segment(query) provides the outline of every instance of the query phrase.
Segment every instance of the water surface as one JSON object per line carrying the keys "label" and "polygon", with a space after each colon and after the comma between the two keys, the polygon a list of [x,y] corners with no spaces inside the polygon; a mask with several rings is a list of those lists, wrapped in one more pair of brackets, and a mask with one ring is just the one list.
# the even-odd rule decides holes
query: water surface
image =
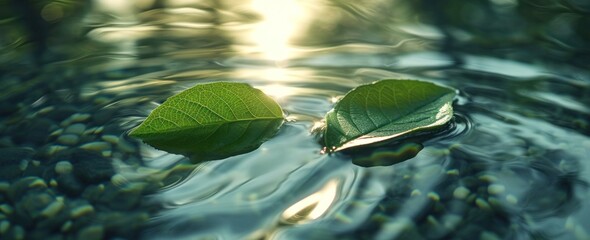
{"label": "water surface", "polygon": [[[88,238],[152,239],[590,239],[589,163],[590,150],[590,33],[585,27],[590,20],[590,5],[582,1],[545,1],[538,3],[511,0],[475,1],[327,1],[263,0],[241,1],[118,1],[98,0],[86,3],[44,1],[29,8],[32,19],[2,10],[0,49],[1,105],[0,236],[10,239]],[[255,151],[221,160],[192,165],[185,157],[161,152],[128,137],[127,133],[169,96],[200,83],[221,81],[245,82],[264,91],[280,103],[288,119],[277,135]],[[419,79],[455,88],[460,92],[454,104],[455,118],[443,132],[420,139],[420,146],[401,142],[370,149],[362,156],[343,153],[322,155],[318,136],[311,131],[340,97],[356,86],[387,78]],[[390,161],[406,151],[418,152],[415,157],[401,162]],[[27,9],[5,2],[1,9]],[[363,156],[370,164],[355,164]],[[371,165],[372,160],[391,163]]]}

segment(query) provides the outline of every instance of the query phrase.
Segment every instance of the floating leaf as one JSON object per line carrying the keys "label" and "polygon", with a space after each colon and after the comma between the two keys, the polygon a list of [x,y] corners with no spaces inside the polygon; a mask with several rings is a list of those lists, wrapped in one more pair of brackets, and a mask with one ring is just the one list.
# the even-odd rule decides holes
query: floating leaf
{"label": "floating leaf", "polygon": [[336,151],[392,139],[426,130],[433,129],[444,125],[453,117],[452,102],[456,94],[455,90],[426,82],[414,80],[401,80],[389,79],[358,87],[346,94],[326,116],[326,128],[324,134],[324,141],[326,148],[330,151]]}
{"label": "floating leaf", "polygon": [[243,83],[217,82],[213,83],[197,85],[169,98],[161,105],[152,112],[142,124],[131,132],[130,136],[142,139],[146,143],[154,147],[168,152],[187,155],[195,162],[207,160],[219,159],[247,152],[256,149],[268,138],[275,134],[283,121],[283,112],[278,104],[259,90]]}

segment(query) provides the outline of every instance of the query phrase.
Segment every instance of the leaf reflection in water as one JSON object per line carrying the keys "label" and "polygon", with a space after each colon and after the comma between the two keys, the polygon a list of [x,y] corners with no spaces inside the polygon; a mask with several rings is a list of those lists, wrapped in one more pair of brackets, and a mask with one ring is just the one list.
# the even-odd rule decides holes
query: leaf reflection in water
{"label": "leaf reflection in water", "polygon": [[338,181],[336,179],[332,179],[320,190],[308,196],[287,208],[281,215],[281,222],[287,224],[299,224],[308,222],[317,219],[326,213],[336,198],[337,194]]}

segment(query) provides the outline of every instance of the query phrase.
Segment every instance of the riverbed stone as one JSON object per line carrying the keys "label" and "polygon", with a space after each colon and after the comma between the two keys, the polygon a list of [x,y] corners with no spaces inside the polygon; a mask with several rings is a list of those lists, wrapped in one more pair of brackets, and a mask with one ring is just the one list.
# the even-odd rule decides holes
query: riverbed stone
{"label": "riverbed stone", "polygon": [[501,240],[501,238],[499,236],[492,232],[488,231],[483,231],[480,235],[480,240]]}
{"label": "riverbed stone", "polygon": [[41,151],[46,156],[51,157],[56,155],[68,149],[68,147],[67,146],[59,145],[52,145],[44,147],[43,147]]}
{"label": "riverbed stone", "polygon": [[128,153],[133,153],[137,151],[137,149],[133,144],[126,140],[121,138],[117,145],[117,148],[123,152]]}
{"label": "riverbed stone", "polygon": [[[29,192],[20,199],[16,204],[16,210],[21,214],[26,214],[25,218],[33,220],[37,219],[42,216],[42,212],[51,204],[56,201],[54,197],[48,193],[44,192]],[[62,207],[56,210],[61,210]]]}
{"label": "riverbed stone", "polygon": [[130,239],[134,239],[138,237],[136,235],[138,231],[149,219],[149,215],[147,212],[137,211],[115,212],[105,212],[97,214],[96,218],[100,220],[100,222],[104,223],[105,230],[110,233],[114,233],[115,235]]}
{"label": "riverbed stone", "polygon": [[64,240],[65,238],[65,236],[60,235],[56,234],[52,234],[52,232],[45,229],[35,229],[31,231],[27,231],[27,239],[31,239],[50,240]]}
{"label": "riverbed stone", "polygon": [[92,115],[91,115],[87,113],[76,113],[72,115],[67,119],[69,120],[73,123],[81,122],[85,122],[89,120],[90,119]]}
{"label": "riverbed stone", "polygon": [[28,168],[29,164],[29,160],[23,159],[25,160],[21,160],[18,166],[19,170],[22,172],[23,172]]}
{"label": "riverbed stone", "polygon": [[82,197],[92,202],[98,201],[104,193],[105,192],[105,188],[104,184],[99,184],[97,185],[91,185],[85,188],[82,194]]}
{"label": "riverbed stone", "polygon": [[106,151],[102,151],[101,154],[103,157],[108,158],[112,157],[113,152],[110,150],[104,150]]}
{"label": "riverbed stone", "polygon": [[119,141],[119,137],[115,135],[105,134],[107,135],[102,135],[101,138],[103,141],[113,144],[117,144]]}
{"label": "riverbed stone", "polygon": [[10,183],[6,181],[0,181],[0,194],[4,194],[8,193],[8,191],[10,188]]}
{"label": "riverbed stone", "polygon": [[129,181],[126,177],[121,174],[114,174],[111,179],[111,183],[116,186],[124,186],[124,185],[129,183]]}
{"label": "riverbed stone", "polygon": [[376,237],[379,239],[413,239],[420,240],[425,239],[420,232],[418,227],[414,224],[412,220],[407,218],[400,218],[392,221],[388,221],[388,222],[382,225],[382,229],[381,233]]}
{"label": "riverbed stone", "polygon": [[429,192],[427,195],[427,197],[433,201],[437,202],[440,201],[440,197],[438,193],[434,192]]}
{"label": "riverbed stone", "polygon": [[25,144],[40,145],[46,142],[48,135],[49,137],[50,132],[57,128],[54,122],[48,119],[44,118],[34,118],[36,119],[26,120],[20,123],[14,130],[11,135],[13,140],[16,144]]}
{"label": "riverbed stone", "polygon": [[46,207],[42,210],[41,209],[40,215],[47,218],[51,218],[56,216],[60,211],[64,209],[65,204],[61,201],[57,200],[51,203]]}
{"label": "riverbed stone", "polygon": [[74,162],[74,172],[76,176],[83,181],[89,183],[98,183],[104,181],[109,181],[111,177],[115,174],[115,171],[110,159],[104,158],[100,153],[89,151],[80,151],[73,154]]}
{"label": "riverbed stone", "polygon": [[104,126],[99,126],[95,128],[93,132],[93,134],[100,134],[104,132]]}
{"label": "riverbed stone", "polygon": [[67,134],[82,135],[86,129],[86,125],[81,123],[74,123],[76,124],[69,125],[69,126],[65,128],[64,133]]}
{"label": "riverbed stone", "polygon": [[85,216],[94,214],[95,210],[93,206],[89,204],[84,204],[75,207],[70,210],[70,217],[76,219],[74,218],[79,218]]}
{"label": "riverbed stone", "polygon": [[14,147],[10,148],[0,148],[0,166],[16,164],[20,163],[20,161],[24,159],[28,159],[34,155],[35,153],[34,149],[27,147]]}
{"label": "riverbed stone", "polygon": [[66,174],[62,174],[56,177],[56,180],[58,184],[58,189],[64,193],[70,196],[77,196],[81,194],[84,188],[84,184],[79,181],[73,174],[74,173],[68,173]]}
{"label": "riverbed stone", "polygon": [[56,180],[52,178],[53,179],[49,180],[49,186],[53,188],[57,188],[58,184],[59,185]]}
{"label": "riverbed stone", "polygon": [[4,220],[0,221],[0,236],[4,235],[9,229],[11,225],[9,221],[7,220]]}
{"label": "riverbed stone", "polygon": [[479,176],[479,180],[484,181],[482,182],[493,183],[498,181],[498,178],[495,176],[488,174],[483,175]]}
{"label": "riverbed stone", "polygon": [[485,200],[481,198],[476,198],[475,203],[477,206],[478,207],[482,210],[488,211],[492,209],[488,202]]}
{"label": "riverbed stone", "polygon": [[89,151],[93,151],[100,152],[111,149],[111,144],[110,144],[106,142],[89,142],[91,143],[87,143],[80,146],[80,149],[83,149]]}
{"label": "riverbed stone", "polygon": [[2,204],[0,204],[0,213],[3,213],[5,215],[12,215],[14,211],[14,208],[10,205],[6,203]]}
{"label": "riverbed stone", "polygon": [[60,230],[62,232],[69,232],[71,230],[73,223],[71,220],[66,221],[61,227]]}
{"label": "riverbed stone", "polygon": [[462,216],[455,214],[446,214],[442,216],[441,221],[444,227],[449,230],[451,231],[455,229],[461,222],[463,218]]}
{"label": "riverbed stone", "polygon": [[63,200],[58,197],[56,197],[54,202],[48,205],[41,213],[41,217],[37,221],[35,228],[45,230],[45,231],[56,232],[60,229],[64,222],[66,222],[69,218],[69,210],[72,206],[69,206],[68,202]]}
{"label": "riverbed stone", "polygon": [[45,113],[44,115],[49,118],[54,120],[55,121],[59,121],[63,120],[76,113],[80,111],[77,107],[70,105],[62,105],[49,112]]}
{"label": "riverbed stone", "polygon": [[76,240],[99,240],[103,239],[104,231],[104,227],[101,225],[93,225],[82,229],[78,232]]}
{"label": "riverbed stone", "polygon": [[107,184],[104,193],[99,200],[101,203],[106,204],[112,209],[117,210],[128,210],[132,209],[137,206],[141,199],[143,188],[144,190],[145,184],[143,183],[129,183],[122,186],[116,186],[112,184]]}
{"label": "riverbed stone", "polygon": [[72,172],[73,170],[73,165],[68,161],[61,161],[57,162],[54,168],[54,170],[57,174],[61,175],[64,174],[68,174]]}
{"label": "riverbed stone", "polygon": [[464,199],[470,194],[470,190],[462,186],[460,186],[455,189],[453,193],[453,196],[458,199]]}
{"label": "riverbed stone", "polygon": [[79,136],[74,134],[65,134],[60,136],[59,136],[56,141],[61,144],[71,146],[76,145],[79,141]]}
{"label": "riverbed stone", "polygon": [[8,136],[3,136],[5,137],[0,137],[0,149],[4,148],[8,148],[15,147],[14,143],[13,143],[11,138]]}
{"label": "riverbed stone", "polygon": [[504,193],[505,189],[506,189],[504,185],[500,184],[490,184],[487,189],[489,194],[496,195]]}
{"label": "riverbed stone", "polygon": [[22,175],[21,165],[23,160],[27,160],[33,156],[35,152],[32,148],[24,147],[13,147],[11,148],[0,148],[0,179],[7,180],[14,179]]}
{"label": "riverbed stone", "polygon": [[513,205],[517,205],[518,203],[518,198],[515,196],[511,194],[507,194],[509,195],[506,195],[506,201],[511,204]]}
{"label": "riverbed stone", "polygon": [[94,114],[93,112],[93,122],[98,125],[104,125],[113,119],[114,111],[113,111],[109,109],[102,109],[98,111],[97,110]]}
{"label": "riverbed stone", "polygon": [[[17,240],[24,240],[26,235],[25,229],[21,226],[19,225],[15,225],[11,230],[12,239]],[[10,237],[9,238],[10,240]]]}
{"label": "riverbed stone", "polygon": [[23,195],[32,189],[46,189],[47,185],[44,180],[38,177],[30,176],[32,177],[25,177],[18,180],[14,182],[13,183],[10,187],[8,194],[9,198],[14,202],[18,202]]}

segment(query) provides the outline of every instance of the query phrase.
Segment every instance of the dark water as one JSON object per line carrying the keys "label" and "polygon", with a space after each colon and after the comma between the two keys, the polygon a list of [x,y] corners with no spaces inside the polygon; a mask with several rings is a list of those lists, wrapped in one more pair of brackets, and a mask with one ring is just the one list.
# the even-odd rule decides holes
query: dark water
{"label": "dark water", "polygon": [[[99,0],[91,1],[0,1],[0,179],[0,239],[479,239],[590,239],[590,163],[590,3],[580,0],[542,1],[509,0],[445,1],[365,1],[329,0],[325,1],[269,0],[231,1],[167,0],[121,1]],[[195,84],[216,81],[245,82],[263,90],[282,105],[289,120],[274,137],[254,152],[192,166],[184,157],[158,151],[126,136],[129,130],[139,124],[151,110],[168,97]],[[358,166],[359,157],[347,154],[324,155],[312,129],[340,97],[356,86],[386,78],[406,78],[426,80],[459,89],[453,122],[445,131],[421,141],[421,146],[404,143],[369,150],[364,162],[384,161],[423,148],[414,158],[385,166]]]}

